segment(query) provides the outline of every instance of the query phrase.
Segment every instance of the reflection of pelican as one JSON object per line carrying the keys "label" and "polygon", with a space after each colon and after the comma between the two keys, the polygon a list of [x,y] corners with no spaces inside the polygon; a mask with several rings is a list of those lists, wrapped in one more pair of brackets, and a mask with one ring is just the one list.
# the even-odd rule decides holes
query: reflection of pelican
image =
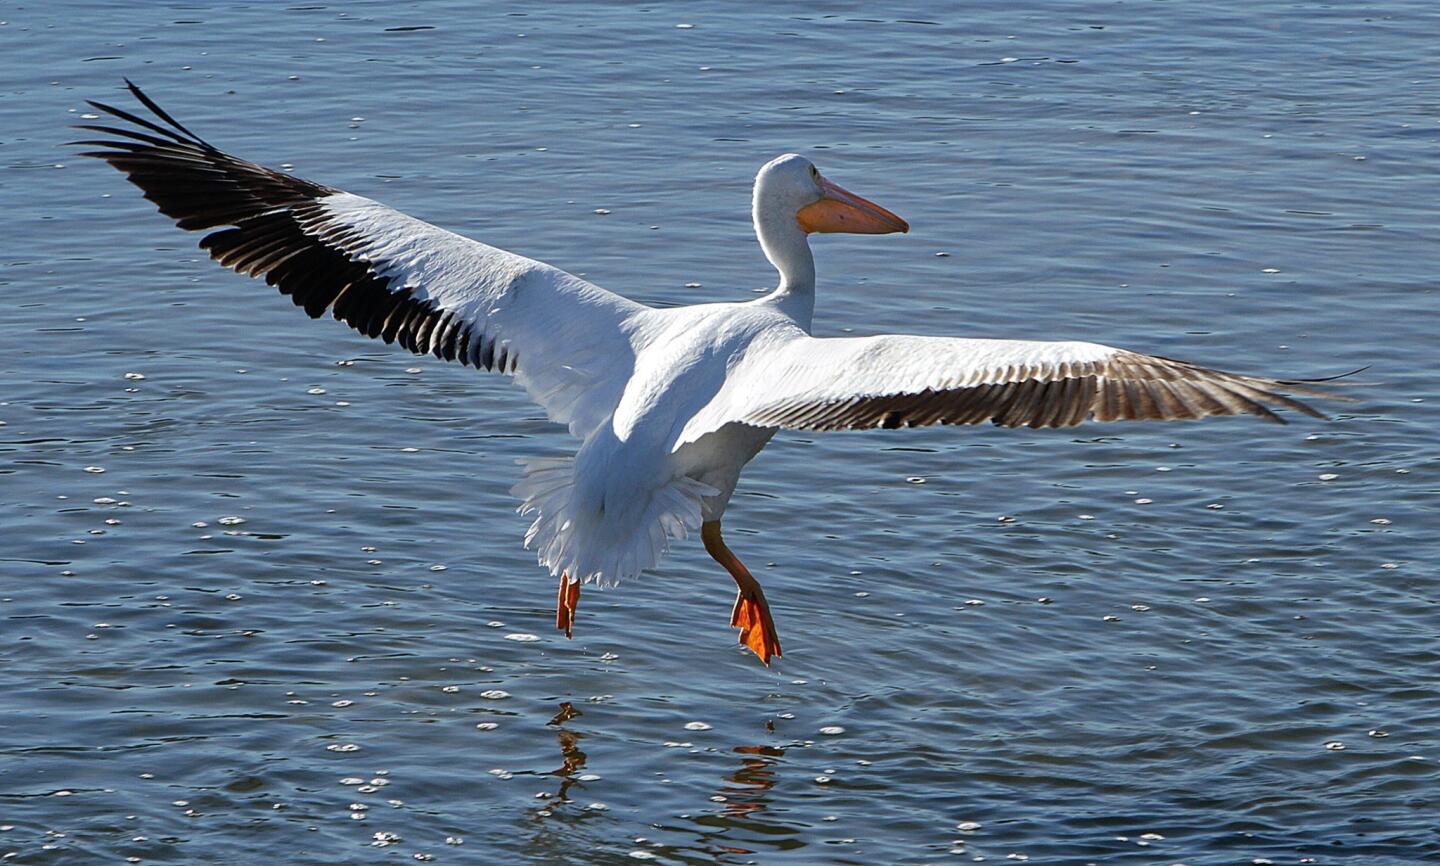
{"label": "reflection of pelican", "polygon": [[733,576],[739,590],[731,618],[745,644],[766,663],[781,650],[763,590],[721,538],[720,522],[743,468],[779,429],[831,430],[992,422],[1006,426],[1059,427],[1094,420],[1169,419],[1248,414],[1279,420],[1268,404],[1317,414],[1276,391],[1315,393],[1293,383],[1228,373],[1091,343],[932,338],[904,335],[816,339],[810,333],[815,301],[815,266],[807,236],[814,232],[907,232],[905,220],[829,181],[804,157],[785,154],[762,167],[755,180],[752,215],[759,243],[781,277],[776,291],[752,301],[653,310],[547,265],[461,237],[367,199],[233,157],[187,131],[132,84],[129,89],[157,121],[92,102],[132,127],[86,126],[109,136],[90,152],[121,170],[184,229],[210,231],[200,243],[220,264],[274,285],[314,318],[328,311],[357,330],[416,352],[511,374],[549,414],[583,442],[574,458],[531,461],[515,491],[535,518],[525,538],[543,566],[560,577],[556,624],[570,634],[582,581],[614,583],[655,565],[672,541],[699,527],[705,548]]}
{"label": "reflection of pelican", "polygon": [[577,780],[573,775],[586,764],[587,756],[578,746],[580,734],[566,730],[559,730],[557,734],[564,764],[555,770],[551,771],[551,775],[560,777],[561,781],[552,806],[568,800],[568,792]]}
{"label": "reflection of pelican", "polygon": [[[549,772],[560,779],[560,786],[554,798],[546,805],[545,809],[551,809],[563,802],[568,801],[568,792],[577,780],[573,775],[586,765],[587,755],[577,747],[581,734],[560,727],[557,732],[563,763],[561,767]],[[569,702],[561,702],[559,712],[547,723],[551,725],[560,725],[583,714]]]}
{"label": "reflection of pelican", "polygon": [[785,753],[782,748],[760,745],[734,747],[734,751],[742,756],[740,768],[725,779],[734,786],[722,786],[719,792],[725,799],[724,813],[730,817],[743,817],[766,809],[763,794],[773,788],[777,782],[773,768]]}

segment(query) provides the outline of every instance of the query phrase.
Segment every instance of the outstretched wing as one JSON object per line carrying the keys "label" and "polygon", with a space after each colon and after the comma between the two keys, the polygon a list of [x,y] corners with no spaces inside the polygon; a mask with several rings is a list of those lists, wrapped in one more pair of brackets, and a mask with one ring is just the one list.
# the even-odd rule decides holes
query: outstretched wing
{"label": "outstretched wing", "polygon": [[153,120],[94,101],[91,106],[125,122],[125,126],[85,125],[81,127],[108,137],[76,143],[101,148],[84,152],[119,169],[184,230],[209,230],[199,244],[219,263],[249,277],[263,277],[314,318],[327,312],[369,337],[397,343],[411,351],[514,375],[551,417],[582,437],[611,413],[631,373],[636,349],[631,340],[634,321],[650,309],[553,267],[465,238],[370,200],[231,156],[193,134],[127,80],[130,92],[155,115]]}
{"label": "outstretched wing", "polygon": [[1195,419],[1208,416],[1249,414],[1284,423],[1269,406],[1281,406],[1317,417],[1324,415],[1279,391],[1324,397],[1336,397],[1300,383],[1221,372],[1180,361],[1084,342],[1042,342],[887,335],[856,338],[820,338],[797,334],[741,360],[718,395],[683,429],[677,448],[729,423],[823,431],[992,422],[1001,426],[1070,427],[1091,418],[1102,421]]}

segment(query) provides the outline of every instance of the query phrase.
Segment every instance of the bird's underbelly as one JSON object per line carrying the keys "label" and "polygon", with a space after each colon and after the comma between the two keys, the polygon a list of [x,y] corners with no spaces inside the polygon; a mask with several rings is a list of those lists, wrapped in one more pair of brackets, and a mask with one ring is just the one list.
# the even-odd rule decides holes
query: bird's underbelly
{"label": "bird's underbelly", "polygon": [[718,520],[724,512],[733,493],[743,467],[760,452],[777,431],[776,428],[755,427],[741,424],[729,424],[681,448],[672,455],[677,473],[693,478],[716,489],[720,494],[703,499],[703,516],[705,521]]}

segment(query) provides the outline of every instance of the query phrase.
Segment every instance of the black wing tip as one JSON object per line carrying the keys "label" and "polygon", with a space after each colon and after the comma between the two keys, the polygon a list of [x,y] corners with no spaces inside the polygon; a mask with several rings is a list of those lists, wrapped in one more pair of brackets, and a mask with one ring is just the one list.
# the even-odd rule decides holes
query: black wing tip
{"label": "black wing tip", "polygon": [[1322,377],[1298,379],[1277,380],[1279,385],[1297,388],[1299,393],[1345,402],[1355,402],[1356,398],[1347,395],[1325,390],[1310,388],[1311,385],[1337,383],[1343,386],[1364,385],[1350,378],[1371,369],[1372,365],[1368,364],[1350,371],[1330,376]]}
{"label": "black wing tip", "polygon": [[160,123],[152,121],[128,111],[97,100],[85,100],[86,104],[95,109],[128,122],[161,134],[182,143],[196,145],[209,149],[215,149],[209,143],[174,118],[128,77],[122,77],[127,89],[133,97],[153,115]]}

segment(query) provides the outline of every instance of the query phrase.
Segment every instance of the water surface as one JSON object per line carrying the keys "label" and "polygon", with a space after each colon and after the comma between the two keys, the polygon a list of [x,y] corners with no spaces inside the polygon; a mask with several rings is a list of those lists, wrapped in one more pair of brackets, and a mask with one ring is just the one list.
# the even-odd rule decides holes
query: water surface
{"label": "water surface", "polygon": [[[949,862],[1403,864],[1440,859],[1440,643],[1436,362],[1440,105],[1433,3],[1024,3],[936,11],[886,1],[739,12],[735,4],[423,4],[50,4],[0,10],[0,237],[0,684],[0,852],[16,863],[443,863],[916,864]],[[269,289],[216,268],[112,170],[59,149],[92,98],[122,102],[121,76],[133,78],[215,144],[561,266],[654,305],[745,298],[774,279],[749,232],[748,183],[761,162],[789,149],[810,155],[835,180],[910,219],[909,236],[820,238],[818,332],[1088,338],[1253,373],[1321,377],[1368,365],[1330,421],[1271,426],[1252,419],[1039,432],[965,428],[778,437],[744,477],[726,520],[730,543],[768,586],[787,655],[768,671],[733,644],[730,580],[691,541],[639,582],[584,597],[574,642],[553,632],[553,584],[525,550],[509,493],[517,457],[567,453],[574,444],[506,381],[370,343],[331,321],[311,322]]]}

